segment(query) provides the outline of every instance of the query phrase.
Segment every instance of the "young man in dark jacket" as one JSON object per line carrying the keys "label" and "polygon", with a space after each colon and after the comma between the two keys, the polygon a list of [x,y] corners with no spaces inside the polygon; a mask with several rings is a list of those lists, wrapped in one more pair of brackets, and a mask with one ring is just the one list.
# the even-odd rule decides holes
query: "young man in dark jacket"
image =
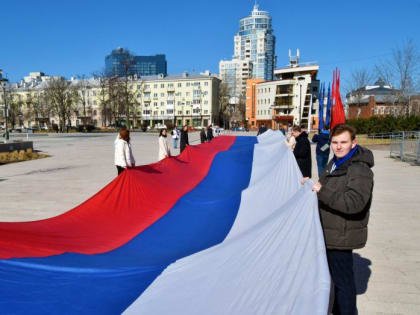
{"label": "young man in dark jacket", "polygon": [[[373,173],[371,169],[374,165],[374,160],[372,152],[365,148],[358,146],[355,138],[356,132],[352,126],[345,124],[339,124],[331,131],[331,148],[334,153],[334,157],[328,164],[326,169],[322,172],[319,182],[313,185],[312,189],[317,192],[318,196],[320,216],[326,244],[328,263],[335,290],[335,297],[333,309],[333,314],[343,314],[354,315],[356,310],[356,291],[353,270],[353,261],[352,250],[364,247],[367,240],[367,226],[372,198],[373,182]],[[302,179],[303,183],[308,179]]]}
{"label": "young man in dark jacket", "polygon": [[302,130],[300,126],[294,126],[292,129],[292,134],[295,138],[296,144],[293,150],[293,153],[296,159],[298,165],[302,173],[303,177],[311,177],[312,166],[311,151],[310,143],[308,139],[308,134]]}
{"label": "young man in dark jacket", "polygon": [[318,134],[314,135],[312,139],[312,142],[317,143],[316,148],[316,157],[318,172],[318,176],[320,177],[323,170],[327,165],[330,152],[330,148],[329,143],[330,139],[330,135],[327,127],[324,127],[322,131]]}

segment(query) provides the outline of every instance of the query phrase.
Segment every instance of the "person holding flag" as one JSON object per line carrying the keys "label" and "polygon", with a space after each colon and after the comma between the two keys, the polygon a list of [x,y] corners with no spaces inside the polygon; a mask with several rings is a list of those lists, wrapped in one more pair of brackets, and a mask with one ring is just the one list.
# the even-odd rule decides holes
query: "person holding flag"
{"label": "person holding flag", "polygon": [[[356,311],[356,291],[353,268],[353,250],[363,248],[367,241],[367,229],[372,199],[372,194],[374,182],[372,168],[374,164],[374,158],[371,151],[357,144],[355,128],[347,124],[337,124],[331,132],[331,146],[334,156],[322,173],[319,181],[312,186],[312,190],[318,194],[318,204],[327,252],[327,258],[332,279],[334,284],[335,297],[332,314],[341,314],[354,315]],[[308,176],[302,179],[302,184],[309,180]]]}

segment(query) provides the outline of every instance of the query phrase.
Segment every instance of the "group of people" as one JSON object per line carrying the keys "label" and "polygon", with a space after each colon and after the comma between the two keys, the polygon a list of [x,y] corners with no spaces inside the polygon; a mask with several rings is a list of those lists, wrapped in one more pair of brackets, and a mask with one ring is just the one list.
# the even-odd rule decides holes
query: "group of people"
{"label": "group of people", "polygon": [[202,128],[200,132],[200,141],[201,143],[210,142],[214,137],[212,125],[210,125],[207,129],[207,133],[205,127]]}
{"label": "group of people", "polygon": [[[115,141],[115,163],[118,175],[125,169],[135,166],[135,159],[132,151],[130,139],[130,132],[127,128],[123,127],[120,132]],[[176,126],[171,132],[173,143],[173,148],[178,149],[178,140],[180,143],[180,152],[182,153],[189,144],[188,130],[188,126],[184,126],[180,132]],[[158,156],[159,161],[171,156],[171,152],[167,140],[167,129],[161,129],[159,133],[158,143],[159,147]],[[203,127],[200,134],[201,143],[209,142],[214,138],[212,126],[211,124],[207,129]]]}
{"label": "group of people", "polygon": [[[352,126],[345,124],[339,124],[334,127],[330,133],[326,128],[312,138],[312,142],[317,143],[316,150],[319,176],[319,180],[311,186],[313,191],[317,193],[320,218],[325,240],[327,259],[334,288],[334,301],[332,313],[354,315],[356,311],[356,291],[353,267],[353,250],[364,247],[367,241],[367,228],[372,197],[373,185],[373,173],[371,169],[374,165],[374,159],[371,151],[357,144],[356,131]],[[307,132],[299,126],[293,126],[287,130],[287,144],[293,152],[303,176],[301,183],[305,185],[311,177],[311,150]],[[129,131],[123,128],[115,141],[115,163],[119,175],[125,168],[135,166],[135,161],[131,148]],[[188,127],[184,126],[180,133],[176,128],[171,132],[175,149],[180,138],[181,153],[188,144]],[[171,156],[170,150],[166,140],[167,132],[164,128],[159,135],[159,160]],[[213,132],[211,126],[206,130],[202,129],[200,133],[201,142],[210,141],[213,137]],[[333,153],[333,158],[329,161],[330,148]],[[259,134],[266,131],[265,125],[264,127]]]}
{"label": "group of people", "polygon": [[[288,128],[287,135],[283,127],[281,130],[286,136],[286,145],[292,150],[298,165],[304,177],[312,177],[312,160],[311,145],[308,134],[303,127],[297,126]],[[324,127],[322,131],[312,137],[312,142],[317,144],[316,149],[316,157],[318,172],[318,176],[321,176],[322,171],[326,168],[330,153],[330,136],[328,128]]]}

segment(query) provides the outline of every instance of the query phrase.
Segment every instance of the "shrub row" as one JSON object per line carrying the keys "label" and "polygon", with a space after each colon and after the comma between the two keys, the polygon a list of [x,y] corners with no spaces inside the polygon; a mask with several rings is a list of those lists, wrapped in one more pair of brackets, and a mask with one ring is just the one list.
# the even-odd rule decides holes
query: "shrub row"
{"label": "shrub row", "polygon": [[420,130],[420,116],[402,116],[398,117],[390,116],[383,117],[377,117],[363,118],[348,120],[347,123],[355,127],[358,133],[362,134],[383,133],[395,131],[407,131]]}

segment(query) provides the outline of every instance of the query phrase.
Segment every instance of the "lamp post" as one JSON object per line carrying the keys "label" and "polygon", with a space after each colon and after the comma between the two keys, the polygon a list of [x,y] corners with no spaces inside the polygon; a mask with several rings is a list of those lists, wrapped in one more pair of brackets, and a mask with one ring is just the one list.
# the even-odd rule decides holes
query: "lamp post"
{"label": "lamp post", "polygon": [[301,82],[305,80],[305,77],[298,77],[299,85],[300,89],[300,93],[299,110],[299,126],[301,125],[302,115],[302,84]]}
{"label": "lamp post", "polygon": [[4,78],[3,78],[2,74],[3,72],[4,71],[0,70],[0,83],[2,87],[3,91],[4,105],[5,126],[5,138],[7,142],[9,140],[8,123],[8,107],[6,95],[6,84],[8,83],[8,79]]}

